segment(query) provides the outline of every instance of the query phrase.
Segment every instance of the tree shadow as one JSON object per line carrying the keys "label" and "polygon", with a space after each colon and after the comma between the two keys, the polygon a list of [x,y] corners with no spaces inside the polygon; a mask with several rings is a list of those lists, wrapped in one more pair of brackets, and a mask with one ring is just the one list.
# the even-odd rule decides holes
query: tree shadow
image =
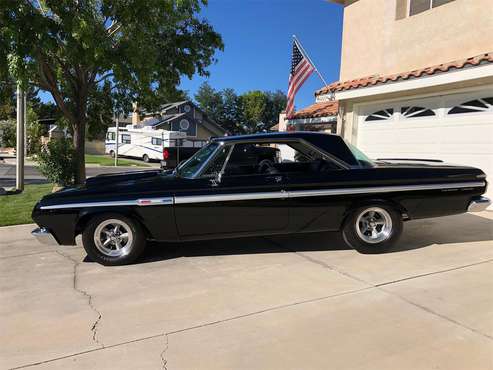
{"label": "tree shadow", "polygon": [[[183,257],[192,257],[251,254],[320,251],[339,251],[351,249],[344,242],[339,232],[322,232],[324,233],[295,234],[233,239],[223,239],[176,243],[150,242],[143,256],[137,263],[146,263]],[[430,219],[411,221],[405,223],[403,235],[394,247],[386,253],[396,253],[423,248],[436,244],[453,244],[470,242],[489,241],[493,240],[493,219],[470,214],[452,216]]]}

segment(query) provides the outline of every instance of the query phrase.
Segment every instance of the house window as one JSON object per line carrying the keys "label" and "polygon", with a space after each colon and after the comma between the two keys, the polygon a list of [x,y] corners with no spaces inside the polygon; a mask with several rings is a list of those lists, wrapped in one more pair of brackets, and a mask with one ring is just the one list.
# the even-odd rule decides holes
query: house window
{"label": "house window", "polygon": [[130,144],[131,142],[131,136],[128,134],[122,134],[121,137],[121,143],[124,144]]}
{"label": "house window", "polygon": [[448,114],[450,115],[468,113],[490,112],[493,111],[493,97],[483,98],[479,99],[471,100],[456,106],[449,110]]}
{"label": "house window", "polygon": [[190,125],[188,120],[186,119],[182,119],[179,124],[180,126],[180,130],[185,131],[187,131],[189,129]]}
{"label": "house window", "polygon": [[391,107],[387,109],[381,110],[373,113],[366,118],[365,120],[366,122],[375,121],[381,121],[388,120],[392,119],[394,111]]}
{"label": "house window", "polygon": [[423,12],[450,2],[455,1],[453,0],[409,0],[409,16],[412,16]]}
{"label": "house window", "polygon": [[433,110],[422,107],[414,106],[406,106],[401,108],[401,113],[402,117],[407,118],[411,118],[426,117],[435,116],[435,112]]}
{"label": "house window", "polygon": [[161,146],[162,144],[162,139],[158,138],[154,138],[154,136],[151,141],[152,143],[152,145],[157,145]]}

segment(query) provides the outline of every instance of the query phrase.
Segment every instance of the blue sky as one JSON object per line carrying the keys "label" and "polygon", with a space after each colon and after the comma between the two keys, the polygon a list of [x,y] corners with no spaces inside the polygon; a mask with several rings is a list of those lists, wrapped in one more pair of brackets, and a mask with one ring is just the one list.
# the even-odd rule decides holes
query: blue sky
{"label": "blue sky", "polygon": [[[286,93],[291,59],[292,35],[296,35],[327,82],[338,80],[339,74],[343,10],[341,6],[322,0],[209,0],[209,4],[202,13],[222,36],[225,46],[224,51],[216,54],[218,62],[209,68],[211,74],[208,82],[215,88],[220,89],[229,87],[233,88],[239,93],[250,90],[273,90],[280,89]],[[314,91],[324,86],[319,77],[314,72],[296,95],[297,109],[314,103]],[[190,80],[184,77],[181,87],[189,92],[191,96],[205,79],[197,76]]]}
{"label": "blue sky", "polygon": [[[210,75],[208,79],[196,75],[191,81],[186,77],[182,78],[181,88],[188,91],[192,97],[202,82],[206,80],[216,89],[233,88],[239,93],[251,90],[282,90],[286,93],[291,60],[292,34],[296,35],[328,83],[337,80],[339,76],[343,10],[341,6],[330,3],[324,0],[209,0],[209,4],[201,13],[214,27],[222,35],[225,46],[224,51],[216,53],[217,63],[209,67]],[[296,105],[297,109],[310,105],[314,102],[314,91],[320,88],[324,85],[314,72],[296,95]],[[52,100],[48,94],[42,94],[43,100]]]}

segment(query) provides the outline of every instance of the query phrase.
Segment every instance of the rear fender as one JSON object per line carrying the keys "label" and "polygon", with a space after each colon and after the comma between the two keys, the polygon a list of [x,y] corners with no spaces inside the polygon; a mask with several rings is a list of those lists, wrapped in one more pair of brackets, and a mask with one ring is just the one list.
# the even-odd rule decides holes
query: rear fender
{"label": "rear fender", "polygon": [[373,198],[365,199],[356,200],[347,208],[342,220],[340,227],[342,229],[347,220],[352,213],[357,209],[361,207],[375,205],[387,206],[392,208],[401,214],[403,220],[408,220],[409,218],[407,209],[397,202],[391,199]]}

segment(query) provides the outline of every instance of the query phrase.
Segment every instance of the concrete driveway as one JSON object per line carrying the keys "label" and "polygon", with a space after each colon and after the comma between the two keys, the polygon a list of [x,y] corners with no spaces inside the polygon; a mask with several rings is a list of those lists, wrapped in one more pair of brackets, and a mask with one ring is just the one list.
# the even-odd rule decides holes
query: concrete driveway
{"label": "concrete driveway", "polygon": [[38,244],[29,234],[32,225],[0,228],[0,368],[71,369],[371,369],[379,370],[412,369],[493,369],[493,212],[407,222],[404,235],[395,251],[380,255],[365,255],[346,249],[335,233],[190,243],[182,245],[151,245],[140,264],[122,267],[104,267],[86,260],[81,247],[62,247],[55,249]]}

